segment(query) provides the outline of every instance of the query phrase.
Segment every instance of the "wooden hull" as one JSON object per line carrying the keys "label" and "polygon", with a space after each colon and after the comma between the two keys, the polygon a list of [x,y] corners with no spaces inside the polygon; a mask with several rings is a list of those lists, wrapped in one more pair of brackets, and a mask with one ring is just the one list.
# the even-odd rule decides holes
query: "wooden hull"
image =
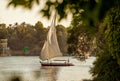
{"label": "wooden hull", "polygon": [[48,63],[40,62],[41,64],[41,66],[75,66],[71,63]]}

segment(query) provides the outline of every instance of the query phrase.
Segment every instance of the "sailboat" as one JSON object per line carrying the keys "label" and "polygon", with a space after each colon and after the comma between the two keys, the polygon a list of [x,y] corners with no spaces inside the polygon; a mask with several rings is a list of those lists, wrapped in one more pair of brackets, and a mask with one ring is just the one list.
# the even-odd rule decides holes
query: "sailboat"
{"label": "sailboat", "polygon": [[56,19],[56,13],[52,21],[50,28],[48,32],[46,41],[45,41],[42,49],[39,57],[41,61],[40,60],[41,66],[73,66],[73,64],[69,62],[69,58],[68,60],[52,60],[52,58],[58,57],[62,56],[62,54],[59,47],[57,39],[56,30],[55,26],[56,24],[55,25]]}

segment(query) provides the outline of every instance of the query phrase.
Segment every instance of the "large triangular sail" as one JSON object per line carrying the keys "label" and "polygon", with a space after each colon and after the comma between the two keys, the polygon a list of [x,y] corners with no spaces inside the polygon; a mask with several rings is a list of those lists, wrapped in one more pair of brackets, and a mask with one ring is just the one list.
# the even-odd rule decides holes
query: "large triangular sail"
{"label": "large triangular sail", "polygon": [[47,40],[45,42],[41,51],[40,58],[41,60],[45,60],[53,58],[58,56],[62,56],[62,52],[61,54],[60,50],[57,39],[56,30],[55,26],[56,24],[56,13],[55,16],[52,21],[50,28],[47,35]]}

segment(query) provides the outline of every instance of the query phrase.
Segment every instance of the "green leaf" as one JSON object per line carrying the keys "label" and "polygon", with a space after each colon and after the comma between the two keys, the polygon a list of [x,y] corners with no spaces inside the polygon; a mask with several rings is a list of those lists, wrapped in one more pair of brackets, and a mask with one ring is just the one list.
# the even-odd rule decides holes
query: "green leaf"
{"label": "green leaf", "polygon": [[23,48],[23,51],[26,52],[30,50],[30,48],[26,46],[26,47]]}

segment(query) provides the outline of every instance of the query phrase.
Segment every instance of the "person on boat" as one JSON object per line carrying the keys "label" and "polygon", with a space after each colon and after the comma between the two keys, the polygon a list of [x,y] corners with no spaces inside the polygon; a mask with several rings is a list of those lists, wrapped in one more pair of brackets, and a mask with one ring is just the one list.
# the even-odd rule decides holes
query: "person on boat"
{"label": "person on boat", "polygon": [[68,59],[68,64],[69,62],[69,57]]}

